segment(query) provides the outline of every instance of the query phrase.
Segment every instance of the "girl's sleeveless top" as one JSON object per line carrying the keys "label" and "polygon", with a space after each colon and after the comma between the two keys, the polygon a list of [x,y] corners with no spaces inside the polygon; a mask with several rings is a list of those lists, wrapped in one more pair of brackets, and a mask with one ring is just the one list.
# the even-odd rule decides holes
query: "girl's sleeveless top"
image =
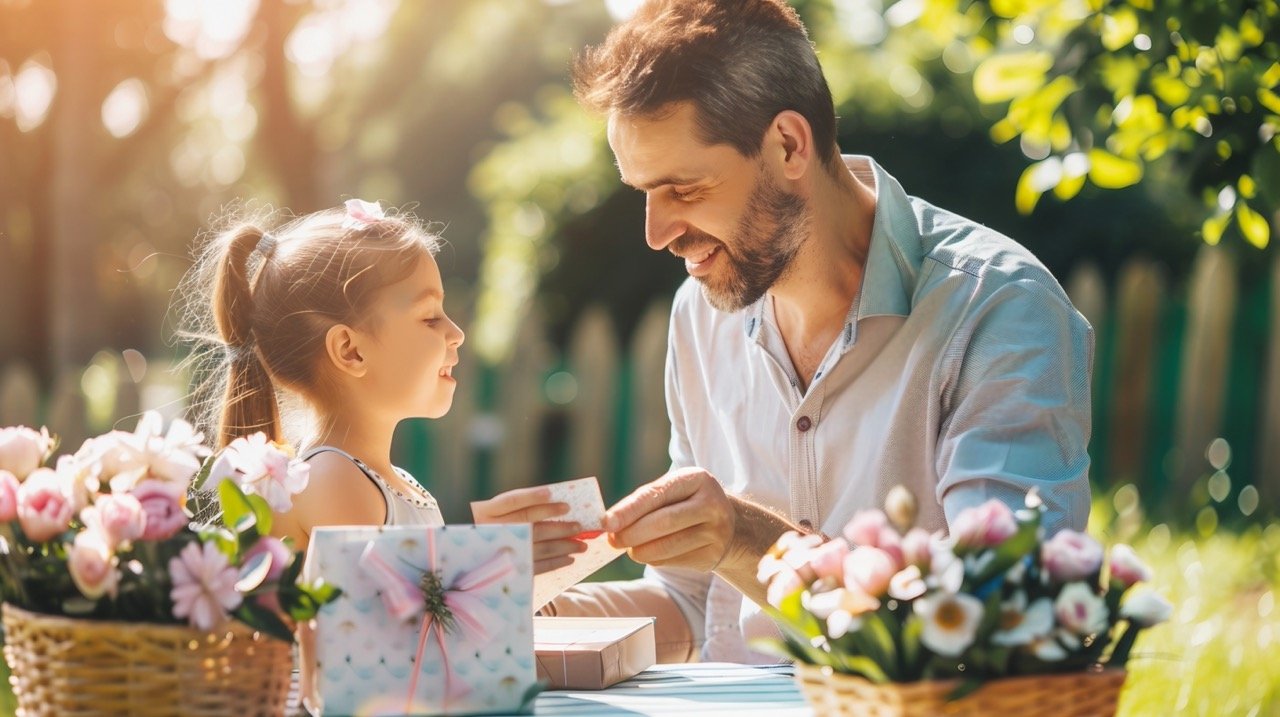
{"label": "girl's sleeveless top", "polygon": [[[383,525],[392,526],[440,526],[445,524],[436,501],[428,492],[420,488],[407,494],[392,486],[380,475],[361,461],[342,450],[331,446],[319,446],[310,449],[303,454],[302,460],[309,460],[317,454],[327,451],[336,453],[350,460],[364,475],[370,479],[383,495],[386,506],[386,519]],[[414,488],[418,485],[415,479],[397,466],[396,470],[405,483]]]}

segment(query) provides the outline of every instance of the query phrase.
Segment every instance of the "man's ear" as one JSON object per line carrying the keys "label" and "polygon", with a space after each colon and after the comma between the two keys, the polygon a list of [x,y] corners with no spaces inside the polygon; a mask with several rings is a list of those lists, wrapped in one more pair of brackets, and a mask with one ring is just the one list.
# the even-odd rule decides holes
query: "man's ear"
{"label": "man's ear", "polygon": [[326,332],[325,341],[326,355],[332,365],[341,372],[357,378],[363,377],[367,371],[367,365],[361,349],[362,334],[344,324],[335,324]]}
{"label": "man's ear", "polygon": [[800,114],[792,110],[784,110],[775,117],[766,134],[766,150],[773,147],[776,156],[780,158],[782,172],[787,179],[798,179],[807,173],[812,163],[820,160],[815,151],[813,134],[809,122]]}

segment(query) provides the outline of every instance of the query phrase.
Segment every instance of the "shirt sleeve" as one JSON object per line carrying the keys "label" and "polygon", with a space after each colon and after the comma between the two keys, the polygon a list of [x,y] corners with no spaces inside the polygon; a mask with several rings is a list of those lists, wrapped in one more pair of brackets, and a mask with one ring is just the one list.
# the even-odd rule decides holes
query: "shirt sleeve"
{"label": "shirt sleeve", "polygon": [[[673,308],[669,333],[664,379],[666,404],[671,426],[669,449],[672,470],[697,465],[686,430],[684,404],[681,398],[678,364],[680,353],[686,343],[682,339],[680,308],[685,303],[679,294]],[[662,586],[680,609],[687,621],[695,648],[699,649],[705,643],[707,606],[712,574],[685,569],[646,566],[644,579]]]}
{"label": "shirt sleeve", "polygon": [[937,456],[938,496],[949,524],[964,509],[995,497],[1015,508],[1021,507],[1029,490],[1037,489],[1047,508],[1044,525],[1049,534],[1065,528],[1084,530],[1090,506],[1088,445],[1091,428],[1090,380],[1094,345],[1092,329],[1054,285],[1032,279],[1023,279],[1003,285],[976,306],[973,320],[955,334],[944,359],[953,377],[943,394],[943,416]]}

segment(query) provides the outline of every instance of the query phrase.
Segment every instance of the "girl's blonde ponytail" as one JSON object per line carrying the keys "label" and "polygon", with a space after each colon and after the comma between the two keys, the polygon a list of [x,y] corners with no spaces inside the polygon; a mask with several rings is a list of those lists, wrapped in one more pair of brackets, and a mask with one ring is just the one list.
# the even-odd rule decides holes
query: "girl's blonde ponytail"
{"label": "girl's blonde ponytail", "polygon": [[212,301],[215,326],[229,353],[225,388],[218,424],[218,446],[222,447],[239,437],[262,431],[273,441],[282,441],[280,414],[273,380],[265,365],[253,330],[255,315],[253,283],[261,267],[250,277],[249,264],[265,233],[254,225],[241,225],[223,236],[224,248],[214,281]]}

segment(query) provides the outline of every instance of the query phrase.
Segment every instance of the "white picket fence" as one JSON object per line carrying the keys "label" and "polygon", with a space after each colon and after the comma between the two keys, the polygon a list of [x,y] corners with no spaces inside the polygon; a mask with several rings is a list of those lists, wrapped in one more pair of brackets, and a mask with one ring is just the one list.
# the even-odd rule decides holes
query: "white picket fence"
{"label": "white picket fence", "polygon": [[[398,460],[423,480],[440,501],[447,518],[465,521],[468,501],[506,489],[577,476],[597,475],[613,499],[665,471],[668,426],[662,383],[669,305],[652,305],[624,347],[605,309],[589,307],[576,323],[563,356],[553,348],[536,313],[524,323],[510,362],[488,369],[463,365],[453,411],[441,420],[411,422],[397,439]],[[1280,499],[1280,259],[1272,270],[1266,357],[1259,357],[1257,377],[1242,379],[1257,382],[1251,406],[1257,418],[1245,422],[1257,435],[1226,437],[1233,326],[1238,312],[1234,260],[1226,251],[1206,246],[1197,260],[1186,304],[1186,322],[1176,360],[1178,383],[1167,387],[1159,385],[1168,308],[1172,301],[1158,265],[1139,261],[1124,267],[1110,292],[1095,267],[1081,266],[1065,283],[1074,303],[1099,331],[1097,372],[1110,371],[1110,380],[1095,395],[1096,424],[1106,435],[1095,434],[1095,478],[1101,486],[1130,481],[1175,499],[1220,467],[1232,480],[1230,499],[1271,514]],[[86,437],[119,424],[128,427],[139,410],[155,408],[172,417],[184,412],[187,378],[162,361],[148,361],[135,351],[102,351],[87,368],[63,372],[46,399],[29,367],[11,363],[0,374],[0,425],[47,423],[63,437],[63,448],[70,451]],[[1256,445],[1249,475],[1233,474],[1221,454],[1234,443]],[[1171,418],[1160,413],[1163,404],[1175,407]],[[1169,445],[1172,454],[1159,455],[1161,445]]]}

